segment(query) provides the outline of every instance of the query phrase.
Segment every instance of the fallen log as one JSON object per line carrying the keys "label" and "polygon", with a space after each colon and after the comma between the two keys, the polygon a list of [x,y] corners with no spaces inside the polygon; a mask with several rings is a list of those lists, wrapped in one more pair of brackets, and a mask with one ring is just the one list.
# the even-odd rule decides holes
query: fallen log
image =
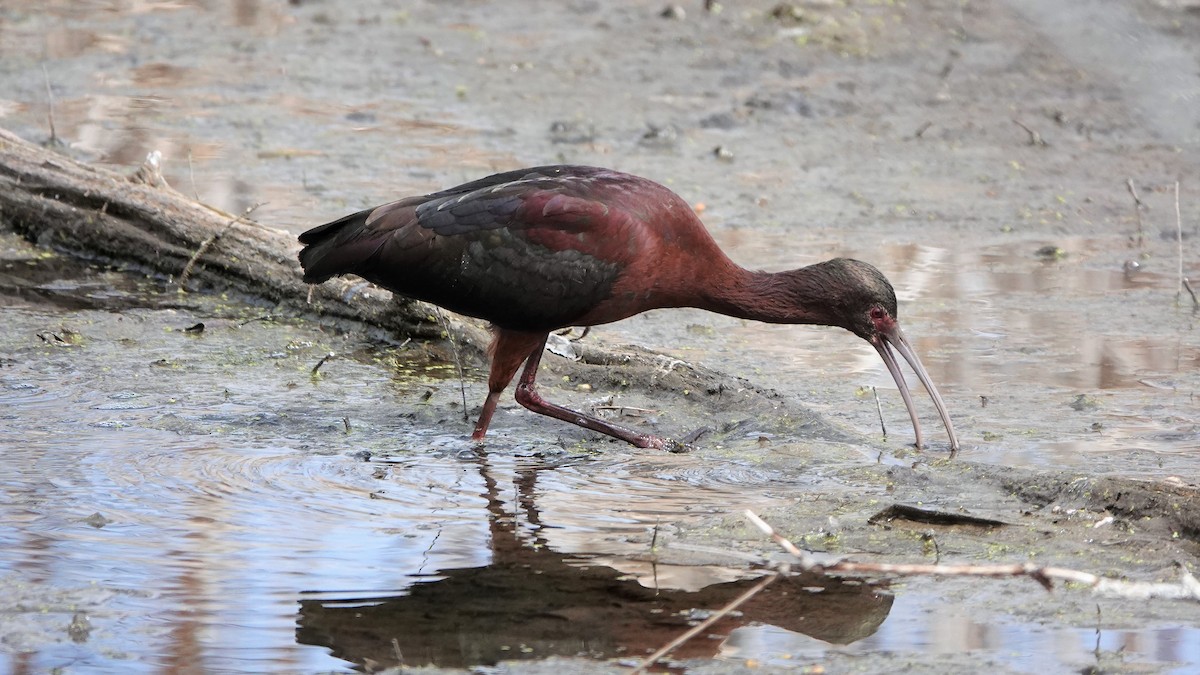
{"label": "fallen log", "polygon": [[[339,279],[311,288],[302,282],[296,254],[299,246],[292,234],[197,203],[167,186],[158,169],[156,152],[132,177],[95,167],[28,142],[0,128],[0,222],[39,245],[75,256],[155,275],[186,290],[218,289],[272,302],[284,309],[319,314],[335,320],[348,320],[416,338],[440,338],[443,332],[428,306],[414,302],[393,302],[391,294],[348,279]],[[483,333],[476,327],[466,341],[477,346]]]}

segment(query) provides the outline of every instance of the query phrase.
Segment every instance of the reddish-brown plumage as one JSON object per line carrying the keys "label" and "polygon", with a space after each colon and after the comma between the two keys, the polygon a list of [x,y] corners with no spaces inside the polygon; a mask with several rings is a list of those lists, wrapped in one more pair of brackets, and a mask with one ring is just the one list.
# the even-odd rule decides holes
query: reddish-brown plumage
{"label": "reddish-brown plumage", "polygon": [[678,448],[678,444],[546,402],[535,391],[535,374],[549,330],[609,323],[655,308],[692,307],[766,322],[823,324],[844,327],[870,342],[884,359],[904,398],[921,446],[920,426],[909,393],[890,348],[895,348],[911,364],[933,399],[956,451],[958,443],[941,398],[898,328],[894,290],[878,269],[856,260],[836,259],[781,273],[752,272],[737,265],[724,254],[685,201],[660,184],[635,176],[593,167],[545,166],[498,174],[429,195],[412,197],[344,217],[300,235],[306,282],[317,283],[336,275],[355,274],[393,291],[491,322],[494,330],[489,392],[472,438],[483,439],[499,397],[523,362],[527,364],[518,384],[516,399],[529,408],[645,447]]}

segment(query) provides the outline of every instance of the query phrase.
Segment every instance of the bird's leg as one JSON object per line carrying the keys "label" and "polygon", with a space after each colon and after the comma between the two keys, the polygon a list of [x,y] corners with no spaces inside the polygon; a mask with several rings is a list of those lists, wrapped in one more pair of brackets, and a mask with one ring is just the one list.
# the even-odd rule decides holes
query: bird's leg
{"label": "bird's leg", "polygon": [[472,440],[481,441],[485,435],[496,408],[500,395],[509,384],[521,364],[536,346],[536,353],[540,354],[547,338],[546,334],[516,332],[502,329],[495,329],[494,336],[488,350],[491,357],[491,364],[488,381],[489,392],[472,435]]}
{"label": "bird's leg", "polygon": [[499,397],[503,390],[503,387],[499,390],[490,390],[484,404],[479,418],[471,436],[473,441],[481,441],[484,437],[488,428],[491,419],[494,414]]}
{"label": "bird's leg", "polygon": [[599,418],[576,411],[546,401],[537,393],[535,380],[546,339],[543,335],[541,342],[529,355],[516,389],[515,398],[521,405],[534,412],[552,417],[623,440],[638,447],[662,449],[672,452],[683,452],[689,449],[686,445],[674,440],[641,433],[606,421]]}

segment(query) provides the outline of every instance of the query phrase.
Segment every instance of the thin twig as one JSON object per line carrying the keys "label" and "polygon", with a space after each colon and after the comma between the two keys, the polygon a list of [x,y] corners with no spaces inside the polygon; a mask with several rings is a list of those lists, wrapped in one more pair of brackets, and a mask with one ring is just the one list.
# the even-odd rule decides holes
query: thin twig
{"label": "thin twig", "polygon": [[[1180,205],[1180,183],[1177,179],[1174,184],[1174,202],[1177,230],[1178,272],[1179,284],[1176,294],[1176,301],[1178,301],[1180,291],[1179,289],[1184,287],[1183,262],[1183,250],[1182,223]],[[1195,300],[1194,294],[1192,299]]]}
{"label": "thin twig", "polygon": [[603,405],[596,405],[592,406],[592,411],[616,411],[622,416],[627,415],[637,417],[657,413],[658,409],[641,408],[632,406],[623,406],[608,404]]}
{"label": "thin twig", "polygon": [[934,532],[931,530],[922,534],[922,541],[926,542],[933,547],[935,554],[935,563],[940,564],[941,560],[941,550]]}
{"label": "thin twig", "polygon": [[397,638],[393,637],[391,641],[392,646],[395,658],[397,659],[397,665],[403,668],[404,664],[404,658]]}
{"label": "thin twig", "polygon": [[248,217],[252,213],[265,203],[261,202],[255,204],[248,208],[240,215],[232,219],[219,231],[213,234],[201,242],[197,250],[185,266],[177,283],[181,288],[189,277],[195,265],[201,256],[219,239],[231,229],[234,225]]}
{"label": "thin twig", "polygon": [[1016,119],[1012,119],[1012,122],[1027,132],[1030,138],[1029,140],[1029,144],[1034,146],[1045,147],[1049,144],[1042,138],[1038,132],[1032,129]]}
{"label": "thin twig", "polygon": [[274,321],[275,317],[270,314],[264,315],[248,319],[238,323],[237,325],[240,327],[245,326],[251,323],[259,321]]}
{"label": "thin twig", "polygon": [[872,386],[872,390],[874,397],[881,426],[883,440],[886,441],[887,437],[886,425],[885,423],[880,400],[875,386]]}
{"label": "thin twig", "polygon": [[192,149],[189,146],[187,154],[189,173],[189,178],[193,191],[194,198],[197,203],[201,201],[195,184]]}
{"label": "thin twig", "polygon": [[679,636],[647,658],[629,672],[628,675],[638,675],[675,649],[706,630],[715,623],[723,618],[787,573],[785,565],[778,571],[762,579],[759,583],[689,630]]}
{"label": "thin twig", "polygon": [[1142,216],[1144,205],[1137,193],[1134,183],[1131,178],[1126,180],[1126,187],[1133,198],[1135,203],[1135,211],[1137,226],[1137,235],[1136,244],[1139,249],[1143,248],[1144,238],[1144,232]]}
{"label": "thin twig", "polygon": [[1188,277],[1182,277],[1182,284],[1185,290],[1190,294],[1193,304],[1193,311],[1200,310],[1200,301],[1191,286]]}
{"label": "thin twig", "polygon": [[440,308],[434,307],[435,313],[439,323],[445,332],[451,347],[452,356],[455,363],[460,383],[460,390],[462,398],[463,412],[464,421],[470,422],[470,419],[465,390],[465,373],[462,364],[459,347],[447,318]]}
{"label": "thin twig", "polygon": [[336,356],[336,352],[330,351],[320,359],[317,363],[311,370],[310,376],[316,377],[321,367],[330,359]]}
{"label": "thin twig", "polygon": [[797,547],[789,540],[776,533],[772,527],[753,512],[749,510],[745,510],[743,515],[762,531],[769,536],[783,549],[798,559],[801,569],[806,572],[818,570],[820,566],[812,554]]}
{"label": "thin twig", "polygon": [[43,62],[42,67],[43,72],[48,104],[48,121],[50,134],[49,143],[52,146],[60,143],[56,133],[54,102],[48,71],[45,64]]}

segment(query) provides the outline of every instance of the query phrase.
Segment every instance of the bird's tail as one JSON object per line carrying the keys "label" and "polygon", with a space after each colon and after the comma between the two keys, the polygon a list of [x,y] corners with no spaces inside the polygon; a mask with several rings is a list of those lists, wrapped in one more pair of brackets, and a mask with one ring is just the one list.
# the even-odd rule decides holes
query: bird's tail
{"label": "bird's tail", "polygon": [[299,259],[304,271],[303,280],[308,283],[317,284],[335,276],[353,272],[373,251],[362,251],[361,241],[356,242],[373,210],[368,209],[341,218],[309,230],[299,236],[299,242],[306,245],[299,253]]}

